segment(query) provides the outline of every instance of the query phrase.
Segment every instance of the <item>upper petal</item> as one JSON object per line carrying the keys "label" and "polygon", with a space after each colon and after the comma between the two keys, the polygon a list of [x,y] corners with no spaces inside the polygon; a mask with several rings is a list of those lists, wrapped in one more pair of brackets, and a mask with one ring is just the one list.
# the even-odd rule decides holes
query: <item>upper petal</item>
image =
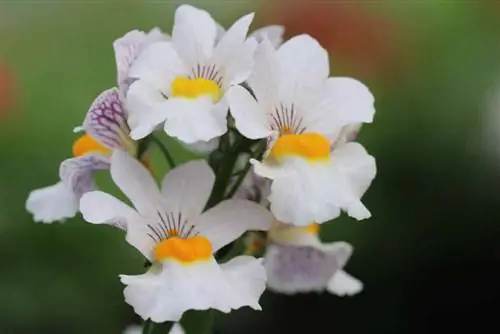
{"label": "upper petal", "polygon": [[283,42],[283,37],[285,28],[283,26],[275,25],[268,25],[253,31],[249,36],[253,37],[260,43],[266,38],[268,39],[274,48],[278,48]]}
{"label": "upper petal", "polygon": [[350,124],[357,123],[372,123],[375,114],[374,101],[374,97],[368,88],[362,83],[352,78],[346,78],[338,77],[336,78],[329,78],[326,83],[324,94],[317,107],[312,109],[315,114],[308,123],[308,130],[321,133],[334,138],[338,136],[343,127]]}
{"label": "upper petal", "polygon": [[131,148],[133,144],[129,137],[129,128],[127,124],[125,111],[117,88],[111,88],[100,93],[91,105],[83,123],[83,127],[86,132],[102,144],[112,149],[120,148],[125,149]]}
{"label": "upper petal", "polygon": [[157,216],[158,211],[163,210],[164,203],[157,185],[150,173],[140,162],[132,157],[126,152],[119,150],[115,150],[112,155],[111,162],[111,175],[114,182],[130,200],[138,212],[145,217]]}
{"label": "upper petal", "polygon": [[241,134],[250,139],[255,139],[266,138],[269,134],[270,128],[266,118],[265,112],[257,102],[247,90],[240,86],[234,86],[229,89],[226,95],[230,107],[230,111],[235,121],[235,126]]}
{"label": "upper petal", "polygon": [[181,58],[185,60],[189,67],[195,66],[196,64],[203,63],[208,60],[212,53],[216,37],[216,23],[208,12],[194,7],[190,5],[181,5],[176,9],[172,34],[172,41]]}
{"label": "upper petal", "polygon": [[68,218],[74,217],[78,210],[78,201],[79,197],[73,192],[71,188],[67,186],[62,182],[58,182],[57,184],[31,191],[26,202],[26,210],[32,214],[33,218],[36,222],[51,223],[55,221],[62,221]]}
{"label": "upper petal", "polygon": [[181,213],[184,218],[189,220],[199,216],[204,208],[211,193],[213,185],[215,181],[215,174],[207,163],[203,159],[186,163],[175,168],[166,175],[162,182],[162,193],[168,206],[171,211]]}
{"label": "upper petal", "polygon": [[199,218],[192,222],[198,232],[209,239],[212,244],[214,252],[238,238],[245,232],[251,230],[268,230],[272,224],[273,217],[269,211],[263,207],[255,203],[244,200],[231,199],[222,202],[216,206],[203,213]]}
{"label": "upper petal", "polygon": [[280,84],[285,92],[291,96],[298,94],[303,89],[310,89],[324,82],[327,78],[329,74],[329,64],[327,51],[313,38],[309,35],[303,34],[294,37],[282,44],[277,53],[280,69]]}

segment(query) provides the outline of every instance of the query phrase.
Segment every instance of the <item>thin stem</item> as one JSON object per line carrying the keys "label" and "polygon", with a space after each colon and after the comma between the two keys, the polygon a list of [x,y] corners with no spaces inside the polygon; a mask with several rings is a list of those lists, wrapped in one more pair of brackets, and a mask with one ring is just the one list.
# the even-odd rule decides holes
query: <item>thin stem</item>
{"label": "thin stem", "polygon": [[142,330],[142,334],[151,334],[153,327],[153,321],[152,323],[151,319],[147,319],[146,321],[145,319]]}
{"label": "thin stem", "polygon": [[247,174],[251,166],[251,164],[250,160],[253,158],[257,158],[258,159],[264,152],[266,148],[266,144],[267,144],[265,140],[264,140],[259,143],[259,144],[255,152],[248,160],[243,169],[238,172],[239,174],[237,179],[228,192],[225,197],[227,199],[232,198],[240,186]]}
{"label": "thin stem", "polygon": [[168,150],[160,140],[154,136],[151,136],[151,141],[153,141],[159,148],[167,161],[168,165],[169,165],[170,169],[172,169],[176,166],[175,162],[173,158]]}

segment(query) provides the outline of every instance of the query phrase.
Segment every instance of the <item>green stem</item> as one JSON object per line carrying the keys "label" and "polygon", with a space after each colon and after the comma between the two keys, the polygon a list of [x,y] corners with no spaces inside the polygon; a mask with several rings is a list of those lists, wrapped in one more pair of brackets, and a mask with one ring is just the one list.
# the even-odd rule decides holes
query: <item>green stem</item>
{"label": "green stem", "polygon": [[151,141],[152,141],[157,145],[164,156],[165,157],[170,168],[171,169],[172,169],[176,166],[175,162],[173,158],[168,150],[160,140],[154,136],[151,136]]}
{"label": "green stem", "polygon": [[142,334],[168,334],[173,326],[175,322],[155,323],[149,319],[148,319],[144,322],[143,327]]}
{"label": "green stem", "polygon": [[142,330],[142,334],[150,334],[153,328],[153,322],[149,319],[148,319],[144,321]]}
{"label": "green stem", "polygon": [[250,161],[252,158],[257,159],[259,158],[261,154],[263,154],[266,148],[266,141],[261,141],[256,149],[254,154],[252,154],[241,171],[238,172],[239,174],[237,179],[226,195],[225,198],[227,199],[232,198],[241,185],[241,184],[248,173],[249,170],[251,166],[251,162]]}

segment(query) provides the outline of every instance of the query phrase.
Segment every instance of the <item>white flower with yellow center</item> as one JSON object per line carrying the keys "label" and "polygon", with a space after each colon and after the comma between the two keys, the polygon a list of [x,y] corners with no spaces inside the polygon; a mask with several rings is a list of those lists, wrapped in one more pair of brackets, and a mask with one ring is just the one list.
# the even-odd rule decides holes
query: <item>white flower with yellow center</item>
{"label": "white flower with yellow center", "polygon": [[357,279],[346,273],[343,269],[351,255],[353,250],[352,246],[345,242],[322,243],[318,237],[319,225],[313,224],[306,227],[297,227],[276,222],[271,229],[268,235],[268,242],[264,262],[268,279],[267,284],[270,290],[281,293],[290,294],[310,292],[321,292],[325,290],[339,296],[353,295],[359,293],[363,288],[363,284]]}
{"label": "white flower with yellow center", "polygon": [[117,221],[125,221],[126,240],[140,251],[153,265],[144,275],[133,276],[121,275],[121,281],[127,286],[124,292],[126,300],[143,319],[149,318],[155,322],[178,321],[184,312],[191,309],[204,310],[211,308],[225,312],[245,306],[260,309],[258,301],[265,288],[265,272],[260,260],[247,256],[240,256],[220,265],[214,259],[213,253],[236,239],[248,230],[268,230],[272,221],[272,216],[268,210],[250,201],[238,200],[227,200],[202,213],[210,194],[215,180],[213,170],[203,161],[193,161],[178,167],[168,173],[162,182],[161,193],[150,174],[138,161],[121,151],[115,151],[112,156],[111,175],[116,184],[134,205],[135,210],[112,196],[99,191],[88,192],[81,198],[80,209],[86,221],[93,223],[113,223]]}
{"label": "white flower with yellow center", "polygon": [[242,86],[233,86],[227,94],[231,112],[235,120],[235,126],[243,135],[251,139],[270,138],[267,152],[262,162],[254,161],[254,173],[273,180],[269,197],[272,212],[280,221],[297,225],[307,225],[311,220],[321,223],[337,217],[342,210],[358,220],[370,217],[370,213],[359,200],[376,174],[375,161],[360,144],[346,141],[344,130],[349,126],[359,126],[359,123],[371,122],[374,115],[374,98],[368,89],[360,82],[350,78],[329,78],[328,55],[315,39],[307,35],[301,35],[288,40],[276,51],[266,38],[258,46],[253,74],[248,81],[255,98]]}
{"label": "white flower with yellow center", "polygon": [[118,89],[112,88],[101,93],[92,104],[85,118],[82,128],[86,133],[78,138],[73,145],[73,158],[67,159],[60,164],[59,171],[60,181],[54,185],[35,190],[30,193],[26,203],[26,210],[33,214],[35,221],[49,223],[73,217],[78,211],[79,199],[84,193],[96,189],[93,179],[93,173],[99,170],[109,169],[109,156],[114,149],[125,150],[135,155],[136,145],[128,136],[129,130],[126,121],[126,114],[122,105]]}
{"label": "white flower with yellow center", "polygon": [[228,108],[224,93],[228,88],[241,83],[249,77],[253,64],[253,57],[257,42],[252,38],[246,39],[247,32],[254,15],[250,14],[243,17],[233,24],[216,44],[217,31],[216,23],[209,13],[189,5],[181,5],[176,9],[171,41],[157,42],[149,46],[134,63],[129,72],[130,77],[139,79],[131,85],[127,95],[127,101],[130,111],[129,124],[132,130],[131,136],[135,139],[143,138],[153,131],[156,126],[164,122],[164,129],[167,134],[187,144],[209,141],[227,132],[227,116]]}

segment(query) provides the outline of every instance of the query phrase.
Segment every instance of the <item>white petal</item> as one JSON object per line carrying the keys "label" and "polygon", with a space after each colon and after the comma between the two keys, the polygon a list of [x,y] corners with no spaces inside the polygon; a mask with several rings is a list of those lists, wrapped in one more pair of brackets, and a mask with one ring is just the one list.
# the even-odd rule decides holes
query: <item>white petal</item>
{"label": "white petal", "polygon": [[99,191],[91,191],[84,194],[80,200],[80,211],[83,217],[87,222],[97,224],[108,224],[119,228],[125,230],[127,229],[127,223],[129,220],[139,218],[135,210],[109,194]]}
{"label": "white petal", "polygon": [[111,225],[126,231],[126,241],[142,253],[148,259],[152,260],[152,251],[154,247],[154,240],[147,235],[151,231],[147,229],[148,219],[139,215],[136,211],[124,203],[112,196],[100,191],[93,191],[85,194],[80,201],[80,209],[85,220],[90,223],[99,224],[106,224]]}
{"label": "white petal", "polygon": [[138,325],[130,325],[124,330],[122,334],[142,334],[142,326]]}
{"label": "white petal", "polygon": [[212,62],[216,64],[224,72],[223,76],[224,80],[223,88],[227,88],[232,85],[238,84],[246,80],[250,76],[254,60],[253,56],[257,45],[256,40],[252,38],[245,41],[249,26],[253,20],[254,14],[252,13],[241,18],[232,25],[222,37],[220,41],[215,48]]}
{"label": "white petal", "polygon": [[203,141],[199,141],[191,144],[183,143],[185,142],[180,142],[180,144],[186,148],[186,149],[195,153],[203,155],[211,153],[213,151],[218,148],[219,144],[219,138],[215,138],[213,139],[212,139],[207,142]]}
{"label": "white petal", "polygon": [[[256,281],[260,275],[259,268],[249,264],[252,270],[251,277],[248,269],[236,270],[240,268],[231,267],[224,270],[212,259],[206,261],[185,265],[175,261],[165,261],[161,264],[155,265],[144,275],[133,276],[121,275],[121,282],[127,286],[124,291],[126,302],[131,305],[136,313],[144,319],[150,318],[153,322],[178,321],[186,310],[206,310],[212,308],[226,313],[233,309],[247,305],[256,309],[261,308],[250,296],[256,292],[258,286],[253,282],[234,282],[235,278]],[[238,277],[237,272],[247,274],[246,277]],[[238,290],[244,287],[244,291]]]}
{"label": "white petal", "polygon": [[347,78],[339,77],[337,78],[330,78],[326,81],[326,85],[323,98],[320,105],[314,109],[317,114],[308,124],[308,130],[325,134],[331,136],[337,136],[345,125],[356,123],[372,123],[375,114],[374,101],[374,97],[368,88],[362,83],[352,78]]}
{"label": "white petal", "polygon": [[151,44],[144,50],[133,64],[129,71],[129,78],[146,79],[155,83],[155,85],[165,93],[167,93],[170,84],[175,77],[181,75],[185,75],[189,72],[184,61],[180,58],[178,53],[173,44],[168,41],[162,41]]}
{"label": "white petal", "polygon": [[141,139],[153,132],[156,126],[165,121],[166,115],[163,108],[164,105],[167,101],[162,94],[161,91],[154,86],[153,82],[146,80],[137,80],[130,87],[127,95],[126,106],[129,114],[128,117],[128,124],[131,130],[130,137],[136,140]]}
{"label": "white petal", "polygon": [[273,218],[270,212],[263,207],[255,203],[244,200],[231,199],[222,202],[216,206],[203,213],[200,217],[192,222],[198,232],[209,239],[212,244],[214,252],[238,238],[245,232],[251,230],[267,230],[270,228]]}
{"label": "white petal", "polygon": [[169,333],[170,334],[185,334],[185,332],[180,323],[175,323]]}
{"label": "white petal", "polygon": [[227,129],[227,105],[223,99],[217,104],[213,104],[210,98],[206,97],[201,97],[195,100],[194,99],[174,98],[170,99],[164,104],[163,109],[166,114],[165,131],[167,134],[184,142],[190,144],[200,141],[209,141],[226,133]]}
{"label": "white petal", "polygon": [[149,171],[138,161],[125,152],[119,150],[115,150],[112,155],[111,162],[111,175],[114,182],[129,199],[133,204],[135,208],[142,216],[149,217],[156,217],[158,212],[162,210],[164,203],[157,185]]}
{"label": "white petal", "polygon": [[283,40],[283,36],[285,28],[283,26],[275,25],[269,25],[271,26],[266,26],[258,29],[252,32],[251,37],[254,37],[260,44],[266,37],[270,41],[274,48],[278,48],[282,44]]}
{"label": "white petal", "polygon": [[194,7],[190,5],[182,5],[177,8],[175,15],[172,36],[172,41],[179,54],[186,62],[191,67],[201,63],[202,64],[208,60],[212,53],[216,37],[216,23],[208,12]]}
{"label": "white petal", "polygon": [[84,120],[83,126],[86,132],[101,143],[109,148],[113,149],[117,148],[126,149],[132,144],[129,135],[130,130],[127,124],[125,111],[117,88],[111,88],[100,93],[91,105]]}
{"label": "white petal", "polygon": [[293,96],[300,92],[303,89],[310,89],[324,82],[327,78],[329,73],[329,63],[327,51],[313,38],[309,35],[303,34],[292,38],[287,41],[278,49],[277,54],[281,70],[281,80],[280,85],[284,85],[284,90]]}
{"label": "white petal", "polygon": [[312,246],[299,246],[276,244],[273,243],[267,246],[264,262],[268,279],[267,283],[269,288],[274,291],[286,294],[293,294],[301,292],[319,292],[325,289],[329,280],[340,267],[335,256],[325,253],[321,250]]}
{"label": "white petal", "polygon": [[181,213],[183,218],[190,220],[198,217],[204,208],[211,193],[213,185],[215,181],[215,175],[210,166],[203,160],[199,160],[186,163],[175,168],[166,175],[162,182],[162,193],[169,208],[173,212]]}
{"label": "white petal", "polygon": [[55,221],[62,221],[68,218],[74,217],[78,210],[78,203],[79,197],[67,186],[63,182],[58,182],[57,184],[47,187],[35,190],[30,193],[26,202],[26,210],[32,214],[36,222],[51,223]]}
{"label": "white petal", "polygon": [[88,154],[83,156],[67,159],[60,164],[59,170],[59,174],[61,181],[71,188],[73,192],[78,196],[80,196],[86,192],[96,189],[92,175],[96,170],[104,170],[109,168],[109,157],[101,154]]}
{"label": "white petal", "polygon": [[237,256],[229,261],[220,265],[221,268],[224,272],[226,279],[236,295],[234,298],[238,300],[237,304],[232,306],[234,308],[242,307],[247,305],[257,310],[262,310],[259,304],[259,300],[265,289],[266,285],[266,273],[262,263],[262,259],[256,259],[250,256]]}
{"label": "white petal", "polygon": [[360,199],[369,187],[376,174],[376,166],[375,159],[367,153],[365,149],[358,143],[351,142],[335,149],[332,153],[332,162],[335,167],[337,172],[343,183],[346,202],[342,208],[351,216],[359,220],[369,218],[371,215],[361,202]]}
{"label": "white petal", "polygon": [[274,48],[265,36],[263,40],[259,45],[255,54],[255,63],[252,74],[248,80],[249,85],[253,91],[262,109],[262,112],[270,113],[281,102],[281,98],[279,90],[279,84],[280,76],[278,59]]}
{"label": "white petal", "polygon": [[239,132],[248,138],[255,139],[266,138],[270,131],[268,123],[265,114],[265,112],[246,89],[240,86],[232,86],[226,94],[230,109],[231,114],[235,120],[235,125]]}
{"label": "white petal", "polygon": [[271,186],[271,191],[268,198],[271,204],[271,211],[279,221],[290,224],[301,226],[309,225],[313,221],[319,223],[323,223],[340,215],[341,195],[334,191],[337,184],[335,179],[336,175],[332,170],[332,166],[328,163],[311,165],[300,159],[294,159],[280,168],[261,164],[255,165],[255,172],[259,175],[273,179]]}
{"label": "white petal", "polygon": [[346,242],[341,241],[340,242],[336,242],[321,244],[316,247],[320,249],[324,252],[329,254],[333,256],[337,259],[338,267],[343,268],[350,258],[353,252],[353,248],[352,245]]}
{"label": "white petal", "polygon": [[331,293],[340,296],[351,296],[356,294],[362,291],[363,287],[363,283],[359,280],[350,275],[343,270],[339,270],[335,274],[330,281],[327,286],[327,290]]}
{"label": "white petal", "polygon": [[140,45],[142,41],[145,37],[145,32],[134,30],[127,33],[123,36],[118,39],[113,43],[113,47],[115,55],[115,59],[117,68],[117,79],[118,83],[124,82],[126,79],[131,65],[135,60],[139,53]]}

